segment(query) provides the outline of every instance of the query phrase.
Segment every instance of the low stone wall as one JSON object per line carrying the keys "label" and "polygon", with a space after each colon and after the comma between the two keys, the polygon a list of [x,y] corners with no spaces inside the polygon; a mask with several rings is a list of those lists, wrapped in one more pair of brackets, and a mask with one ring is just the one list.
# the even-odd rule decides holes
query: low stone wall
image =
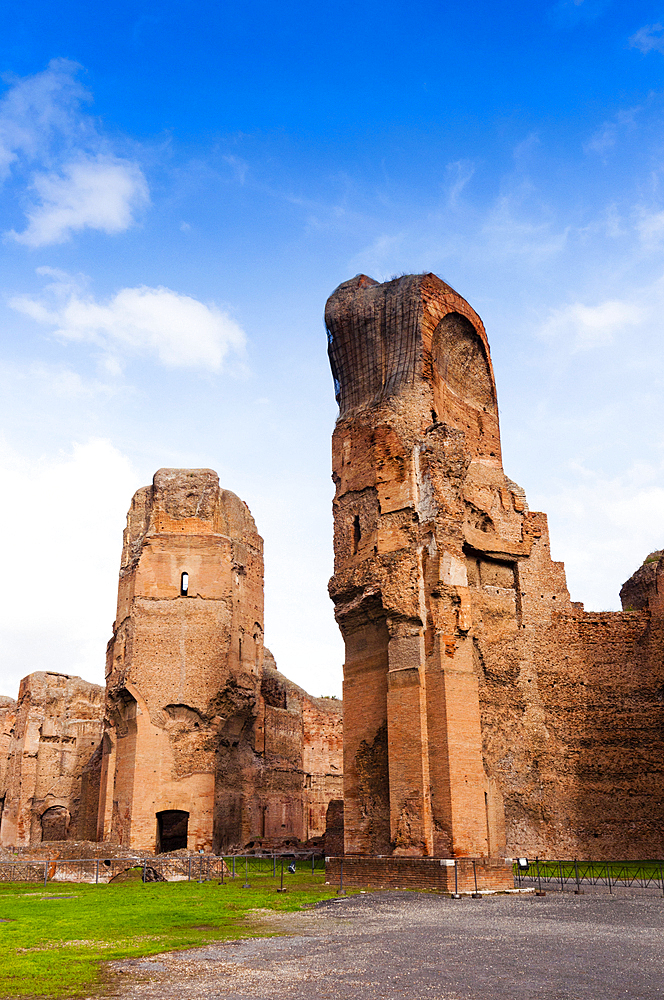
{"label": "low stone wall", "polygon": [[515,888],[512,863],[499,858],[460,858],[455,861],[450,859],[406,857],[391,857],[347,855],[342,857],[326,857],[326,882],[332,884],[339,883],[343,863],[343,883],[350,886],[385,887],[405,889],[425,889],[451,893],[455,892],[455,865],[459,893],[470,893],[475,891],[475,874],[479,891],[502,891]]}

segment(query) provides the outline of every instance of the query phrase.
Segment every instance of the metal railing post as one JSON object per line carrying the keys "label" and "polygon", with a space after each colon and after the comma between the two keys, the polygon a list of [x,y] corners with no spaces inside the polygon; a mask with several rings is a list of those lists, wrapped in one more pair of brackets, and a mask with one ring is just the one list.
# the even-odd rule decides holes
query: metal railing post
{"label": "metal railing post", "polygon": [[561,892],[564,892],[563,868],[563,867],[561,859],[559,862],[559,869],[561,888]]}
{"label": "metal railing post", "polygon": [[343,858],[340,864],[340,879],[339,888],[336,895],[341,896],[346,895],[345,891],[343,887]]}
{"label": "metal railing post", "polygon": [[482,899],[481,895],[478,890],[477,880],[476,865],[476,860],[472,858],[475,892],[471,894],[471,898],[478,899]]}
{"label": "metal railing post", "polygon": [[47,885],[48,875],[48,861],[45,861],[44,866],[44,885]]}
{"label": "metal railing post", "polygon": [[536,866],[537,872],[538,888],[535,895],[540,896],[544,896],[547,894],[542,890],[541,885],[541,878],[539,862],[539,858],[536,856]]}
{"label": "metal railing post", "polygon": [[574,862],[576,885],[577,887],[574,894],[583,894],[583,890],[581,890],[577,859],[575,857]]}
{"label": "metal railing post", "polygon": [[99,858],[98,860],[97,858],[96,863],[95,884],[99,884]]}
{"label": "metal railing post", "polygon": [[460,899],[461,897],[458,891],[458,862],[456,858],[454,861],[454,875],[455,887],[454,892],[451,897],[454,899]]}

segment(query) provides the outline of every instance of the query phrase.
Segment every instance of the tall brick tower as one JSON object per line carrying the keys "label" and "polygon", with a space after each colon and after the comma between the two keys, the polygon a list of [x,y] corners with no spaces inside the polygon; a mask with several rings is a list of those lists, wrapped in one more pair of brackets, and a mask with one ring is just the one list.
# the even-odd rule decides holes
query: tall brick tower
{"label": "tall brick tower", "polygon": [[562,565],[550,563],[545,517],[528,513],[523,492],[502,470],[497,400],[487,338],[481,320],[464,299],[433,274],[405,276],[380,285],[363,274],[341,285],[328,300],[325,313],[331,363],[340,411],[333,438],[335,572],[329,587],[346,647],[344,678],[344,758],[345,850],[351,854],[488,857],[505,851],[502,795],[484,766],[478,688],[483,640],[493,621],[514,639],[520,629],[519,560],[530,555],[534,537],[544,542],[544,556],[561,598],[569,604]]}
{"label": "tall brick tower", "polygon": [[218,788],[219,754],[228,746],[238,747],[244,729],[253,742],[261,736],[256,720],[263,667],[263,544],[246,504],[229,491],[220,490],[217,474],[209,469],[162,469],[155,474],[152,486],[139,490],[133,498],[124,537],[116,622],[107,653],[106,733],[104,737],[97,837],[146,850],[207,849],[226,839],[219,825],[232,824],[234,838],[241,843],[251,833],[250,789],[243,795],[241,750],[233,780]]}

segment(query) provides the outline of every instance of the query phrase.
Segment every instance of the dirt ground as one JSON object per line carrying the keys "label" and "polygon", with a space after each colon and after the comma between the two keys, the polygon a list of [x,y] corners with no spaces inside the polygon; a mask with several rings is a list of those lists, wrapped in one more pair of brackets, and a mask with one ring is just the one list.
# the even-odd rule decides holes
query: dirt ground
{"label": "dirt ground", "polygon": [[608,1000],[664,997],[664,899],[657,894],[623,889],[614,894],[590,890],[584,895],[549,893],[544,899],[531,896],[498,896],[457,901],[435,895],[390,891],[333,900],[296,914],[256,913],[256,919],[272,937],[209,945],[195,950],[111,963],[108,995],[126,1000],[226,1000],[253,998],[257,1000],[375,1000],[536,1000]]}

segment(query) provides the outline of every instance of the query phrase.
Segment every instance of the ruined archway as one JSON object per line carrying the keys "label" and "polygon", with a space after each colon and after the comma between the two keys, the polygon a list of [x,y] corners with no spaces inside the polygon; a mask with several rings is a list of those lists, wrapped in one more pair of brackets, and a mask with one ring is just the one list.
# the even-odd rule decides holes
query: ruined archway
{"label": "ruined archway", "polygon": [[42,841],[61,841],[67,839],[70,817],[68,810],[63,805],[56,805],[47,809],[41,816]]}
{"label": "ruined archway", "polygon": [[477,408],[493,414],[497,411],[494,382],[486,350],[479,334],[471,322],[457,311],[446,314],[437,327],[433,335],[432,351],[438,374],[458,396]]}

